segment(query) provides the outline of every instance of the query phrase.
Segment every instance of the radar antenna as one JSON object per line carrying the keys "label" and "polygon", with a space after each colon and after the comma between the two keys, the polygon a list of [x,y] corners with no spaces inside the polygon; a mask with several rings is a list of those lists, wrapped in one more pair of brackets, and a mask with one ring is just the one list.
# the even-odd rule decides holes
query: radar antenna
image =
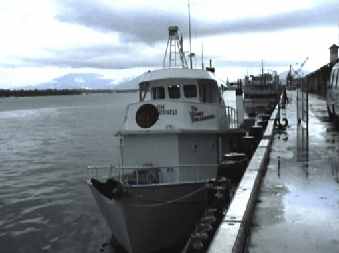
{"label": "radar antenna", "polygon": [[[183,39],[181,34],[179,37],[179,30],[178,26],[169,26],[168,30],[169,32],[169,36],[166,49],[165,54],[163,61],[163,66],[164,68],[169,67],[167,68],[178,67],[180,63],[181,68],[188,68],[187,62],[185,56],[183,49]],[[179,57],[178,61],[177,59],[177,54]]]}
{"label": "radar antenna", "polygon": [[192,56],[193,58],[191,47],[191,21],[190,6],[190,1],[188,0],[188,10],[189,26],[189,54],[190,66],[191,70],[193,68],[192,63]]}

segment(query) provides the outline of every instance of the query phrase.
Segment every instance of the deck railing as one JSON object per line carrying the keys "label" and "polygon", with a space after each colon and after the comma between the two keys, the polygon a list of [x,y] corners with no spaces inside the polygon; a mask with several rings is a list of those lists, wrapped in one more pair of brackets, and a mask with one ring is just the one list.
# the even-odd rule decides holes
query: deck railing
{"label": "deck railing", "polygon": [[[87,178],[95,178],[99,180],[104,180],[112,178],[124,183],[136,185],[147,184],[155,184],[173,182],[179,183],[186,182],[199,182],[208,180],[214,177],[209,177],[203,174],[201,168],[205,167],[210,168],[212,167],[217,168],[218,164],[178,164],[180,165],[157,166],[115,166],[111,165],[105,166],[87,166]],[[190,172],[189,180],[181,178],[180,172],[176,173],[173,173],[174,178],[168,179],[164,178],[165,170],[186,169],[192,170]],[[194,176],[192,179],[192,175]]]}
{"label": "deck railing", "polygon": [[237,114],[236,109],[230,106],[225,106],[225,110],[227,121],[228,119],[229,128],[236,128],[240,127],[238,125]]}

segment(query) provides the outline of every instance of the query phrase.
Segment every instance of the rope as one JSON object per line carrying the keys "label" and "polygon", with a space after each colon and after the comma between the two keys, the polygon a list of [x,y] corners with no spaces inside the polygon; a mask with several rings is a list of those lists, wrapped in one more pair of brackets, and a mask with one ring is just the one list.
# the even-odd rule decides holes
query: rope
{"label": "rope", "polygon": [[[161,203],[151,204],[128,204],[125,206],[140,207],[160,207],[166,205],[173,204],[180,201],[190,197],[206,189],[208,187],[205,185],[201,187],[194,191],[184,195],[178,198],[173,200],[165,201],[161,202],[160,200],[146,200],[149,201],[155,202],[159,202]],[[195,203],[199,203],[198,201],[196,202],[190,202],[186,201],[188,202],[183,202],[179,204]]]}

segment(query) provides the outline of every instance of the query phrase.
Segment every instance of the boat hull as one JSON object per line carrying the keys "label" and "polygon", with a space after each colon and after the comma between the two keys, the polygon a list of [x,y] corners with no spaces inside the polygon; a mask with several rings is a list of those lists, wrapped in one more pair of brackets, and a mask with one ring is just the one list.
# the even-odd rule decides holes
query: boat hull
{"label": "boat hull", "polygon": [[156,185],[132,186],[127,188],[127,194],[118,199],[110,199],[101,194],[91,183],[88,183],[102,213],[111,229],[113,238],[129,253],[140,253],[157,252],[177,246],[184,243],[194,228],[194,226],[201,216],[207,205],[207,183],[191,183]]}

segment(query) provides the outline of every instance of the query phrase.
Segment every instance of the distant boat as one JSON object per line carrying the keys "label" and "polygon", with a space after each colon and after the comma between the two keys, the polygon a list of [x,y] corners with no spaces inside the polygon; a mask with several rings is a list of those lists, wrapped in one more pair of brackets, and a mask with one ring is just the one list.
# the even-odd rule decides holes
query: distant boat
{"label": "distant boat", "polygon": [[252,75],[245,78],[244,87],[244,103],[246,112],[250,115],[255,115],[258,113],[269,113],[273,110],[275,105],[279,102],[279,98],[283,88],[279,80],[279,76],[274,72],[272,73],[262,73],[261,75],[255,76]]}
{"label": "distant boat", "polygon": [[[182,39],[179,35],[177,26],[170,26],[169,31],[169,39],[164,61],[164,68],[145,73],[139,84],[139,101],[127,106],[122,126],[117,134],[120,138],[120,151],[121,161],[120,165],[110,167],[111,174],[105,182],[95,177],[89,178],[88,183],[100,209],[112,231],[114,241],[130,253],[143,253],[159,251],[183,244],[193,230],[195,223],[201,216],[207,206],[208,181],[216,177],[218,164],[223,151],[219,147],[220,133],[230,128],[233,120],[230,114],[226,114],[226,107],[222,94],[223,86],[217,80],[212,72],[200,69],[192,69],[188,68],[183,49]],[[99,168],[92,168],[97,173]]]}

